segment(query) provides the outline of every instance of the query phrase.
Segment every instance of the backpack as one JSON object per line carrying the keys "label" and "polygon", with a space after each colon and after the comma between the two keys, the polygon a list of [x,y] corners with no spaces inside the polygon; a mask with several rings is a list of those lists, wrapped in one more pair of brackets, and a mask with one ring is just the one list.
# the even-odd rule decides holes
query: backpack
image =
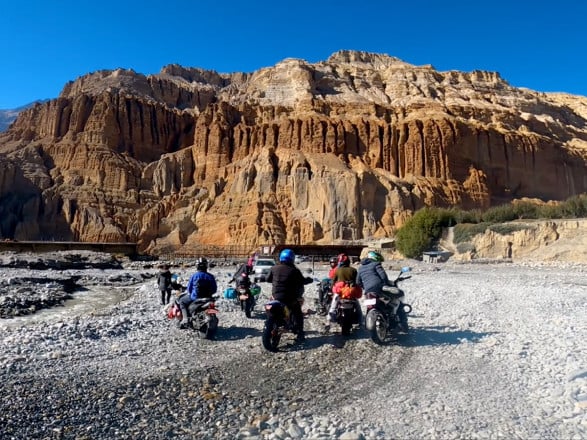
{"label": "backpack", "polygon": [[356,299],[361,298],[362,294],[362,289],[358,286],[354,285],[354,283],[350,282],[341,281],[337,281],[334,285],[332,289],[333,293],[337,294],[343,299]]}

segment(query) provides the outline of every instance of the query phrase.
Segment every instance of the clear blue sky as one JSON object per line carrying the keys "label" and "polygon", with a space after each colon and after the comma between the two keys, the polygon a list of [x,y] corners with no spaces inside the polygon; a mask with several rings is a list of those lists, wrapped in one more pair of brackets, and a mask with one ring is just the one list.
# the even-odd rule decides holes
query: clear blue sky
{"label": "clear blue sky", "polygon": [[301,58],[311,62],[322,61],[338,50],[347,49],[384,53],[416,65],[431,64],[439,71],[455,70],[470,71],[477,69],[499,72],[510,84],[539,91],[560,91],[587,96],[587,1],[504,0],[447,2],[424,0],[414,2],[385,0],[292,1],[170,0],[165,1],[3,0],[0,12],[0,109],[12,109],[39,99],[56,98],[66,82],[92,71],[122,67],[146,74],[156,73],[167,64],[176,63],[186,67],[197,67],[224,72],[251,72],[289,57]]}

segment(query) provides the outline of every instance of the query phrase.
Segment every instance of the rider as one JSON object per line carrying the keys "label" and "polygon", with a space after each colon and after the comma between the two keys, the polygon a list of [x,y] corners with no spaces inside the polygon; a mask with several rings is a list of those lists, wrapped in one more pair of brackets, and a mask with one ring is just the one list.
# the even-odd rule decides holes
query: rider
{"label": "rider", "polygon": [[[231,279],[230,282],[235,282],[235,287],[238,288],[239,284],[244,278],[248,278],[249,276],[252,272],[252,266],[249,266],[248,263],[244,263],[239,266],[239,267],[234,275]],[[250,281],[249,284],[250,286]]]}
{"label": "rider", "polygon": [[[366,258],[362,260],[358,270],[357,280],[357,284],[363,288],[364,292],[369,292],[380,295],[384,286],[390,286],[395,287],[395,283],[389,279],[381,263],[385,260],[379,252],[371,250],[368,253]],[[407,316],[403,308],[403,304],[400,303],[397,313],[400,321],[400,325],[403,331],[408,331]]]}
{"label": "rider", "polygon": [[292,315],[294,323],[294,333],[297,333],[296,342],[305,342],[304,325],[304,320],[301,307],[303,302],[304,285],[311,283],[314,280],[310,277],[304,277],[300,270],[294,265],[295,255],[291,249],[283,249],[279,256],[279,263],[272,267],[266,281],[272,283],[272,295],[274,299],[286,304]]}
{"label": "rider", "polygon": [[188,319],[188,306],[194,301],[199,298],[210,298],[217,290],[217,284],[214,276],[207,272],[208,266],[208,260],[202,257],[198,259],[196,266],[197,271],[190,277],[185,293],[180,297],[178,301],[182,314],[182,320],[179,326],[183,328],[187,325]]}
{"label": "rider", "polygon": [[[336,309],[339,299],[343,293],[342,288],[350,287],[351,296],[346,299],[358,299],[361,295],[360,289],[358,288],[353,289],[357,283],[357,277],[358,271],[350,265],[350,258],[344,253],[338,254],[337,263],[338,267],[334,275],[333,282],[333,298],[328,315],[328,321],[333,322],[336,320]],[[362,313],[360,305],[357,300],[355,302],[355,311],[357,315],[359,323],[362,323]],[[329,327],[328,322],[326,327]]]}
{"label": "rider", "polygon": [[331,269],[329,271],[328,278],[333,279],[337,269],[338,269],[338,262],[339,264],[338,257],[336,256],[334,256],[330,258],[329,263]]}

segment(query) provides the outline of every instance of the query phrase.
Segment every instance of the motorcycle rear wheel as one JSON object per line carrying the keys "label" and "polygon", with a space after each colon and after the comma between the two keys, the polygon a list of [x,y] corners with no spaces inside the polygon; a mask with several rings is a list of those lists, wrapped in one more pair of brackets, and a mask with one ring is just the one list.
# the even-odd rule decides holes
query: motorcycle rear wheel
{"label": "motorcycle rear wheel", "polygon": [[373,316],[374,320],[374,324],[370,332],[371,340],[376,343],[380,345],[384,345],[387,337],[387,323],[385,319],[381,313],[375,311]]}
{"label": "motorcycle rear wheel", "polygon": [[346,336],[350,335],[353,323],[353,319],[350,313],[343,315],[340,317],[341,333],[342,335]]}
{"label": "motorcycle rear wheel", "polygon": [[269,351],[274,352],[278,351],[278,346],[281,338],[281,334],[279,330],[279,326],[273,318],[269,317],[265,322],[264,329],[263,327],[262,341],[264,348]]}
{"label": "motorcycle rear wheel", "polygon": [[206,339],[213,339],[216,333],[218,326],[218,319],[215,315],[211,315],[208,322],[205,326],[205,328],[203,332],[205,340]]}
{"label": "motorcycle rear wheel", "polygon": [[254,305],[253,300],[252,298],[249,298],[245,301],[244,308],[245,315],[247,318],[251,318]]}

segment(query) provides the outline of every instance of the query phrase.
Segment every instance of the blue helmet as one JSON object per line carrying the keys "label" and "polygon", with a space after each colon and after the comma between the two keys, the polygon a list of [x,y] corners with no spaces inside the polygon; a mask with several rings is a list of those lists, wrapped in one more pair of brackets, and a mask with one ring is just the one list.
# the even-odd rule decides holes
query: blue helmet
{"label": "blue helmet", "polygon": [[295,256],[294,252],[290,249],[286,249],[282,250],[279,256],[279,261],[283,263],[290,263],[290,264],[294,263],[295,257]]}

